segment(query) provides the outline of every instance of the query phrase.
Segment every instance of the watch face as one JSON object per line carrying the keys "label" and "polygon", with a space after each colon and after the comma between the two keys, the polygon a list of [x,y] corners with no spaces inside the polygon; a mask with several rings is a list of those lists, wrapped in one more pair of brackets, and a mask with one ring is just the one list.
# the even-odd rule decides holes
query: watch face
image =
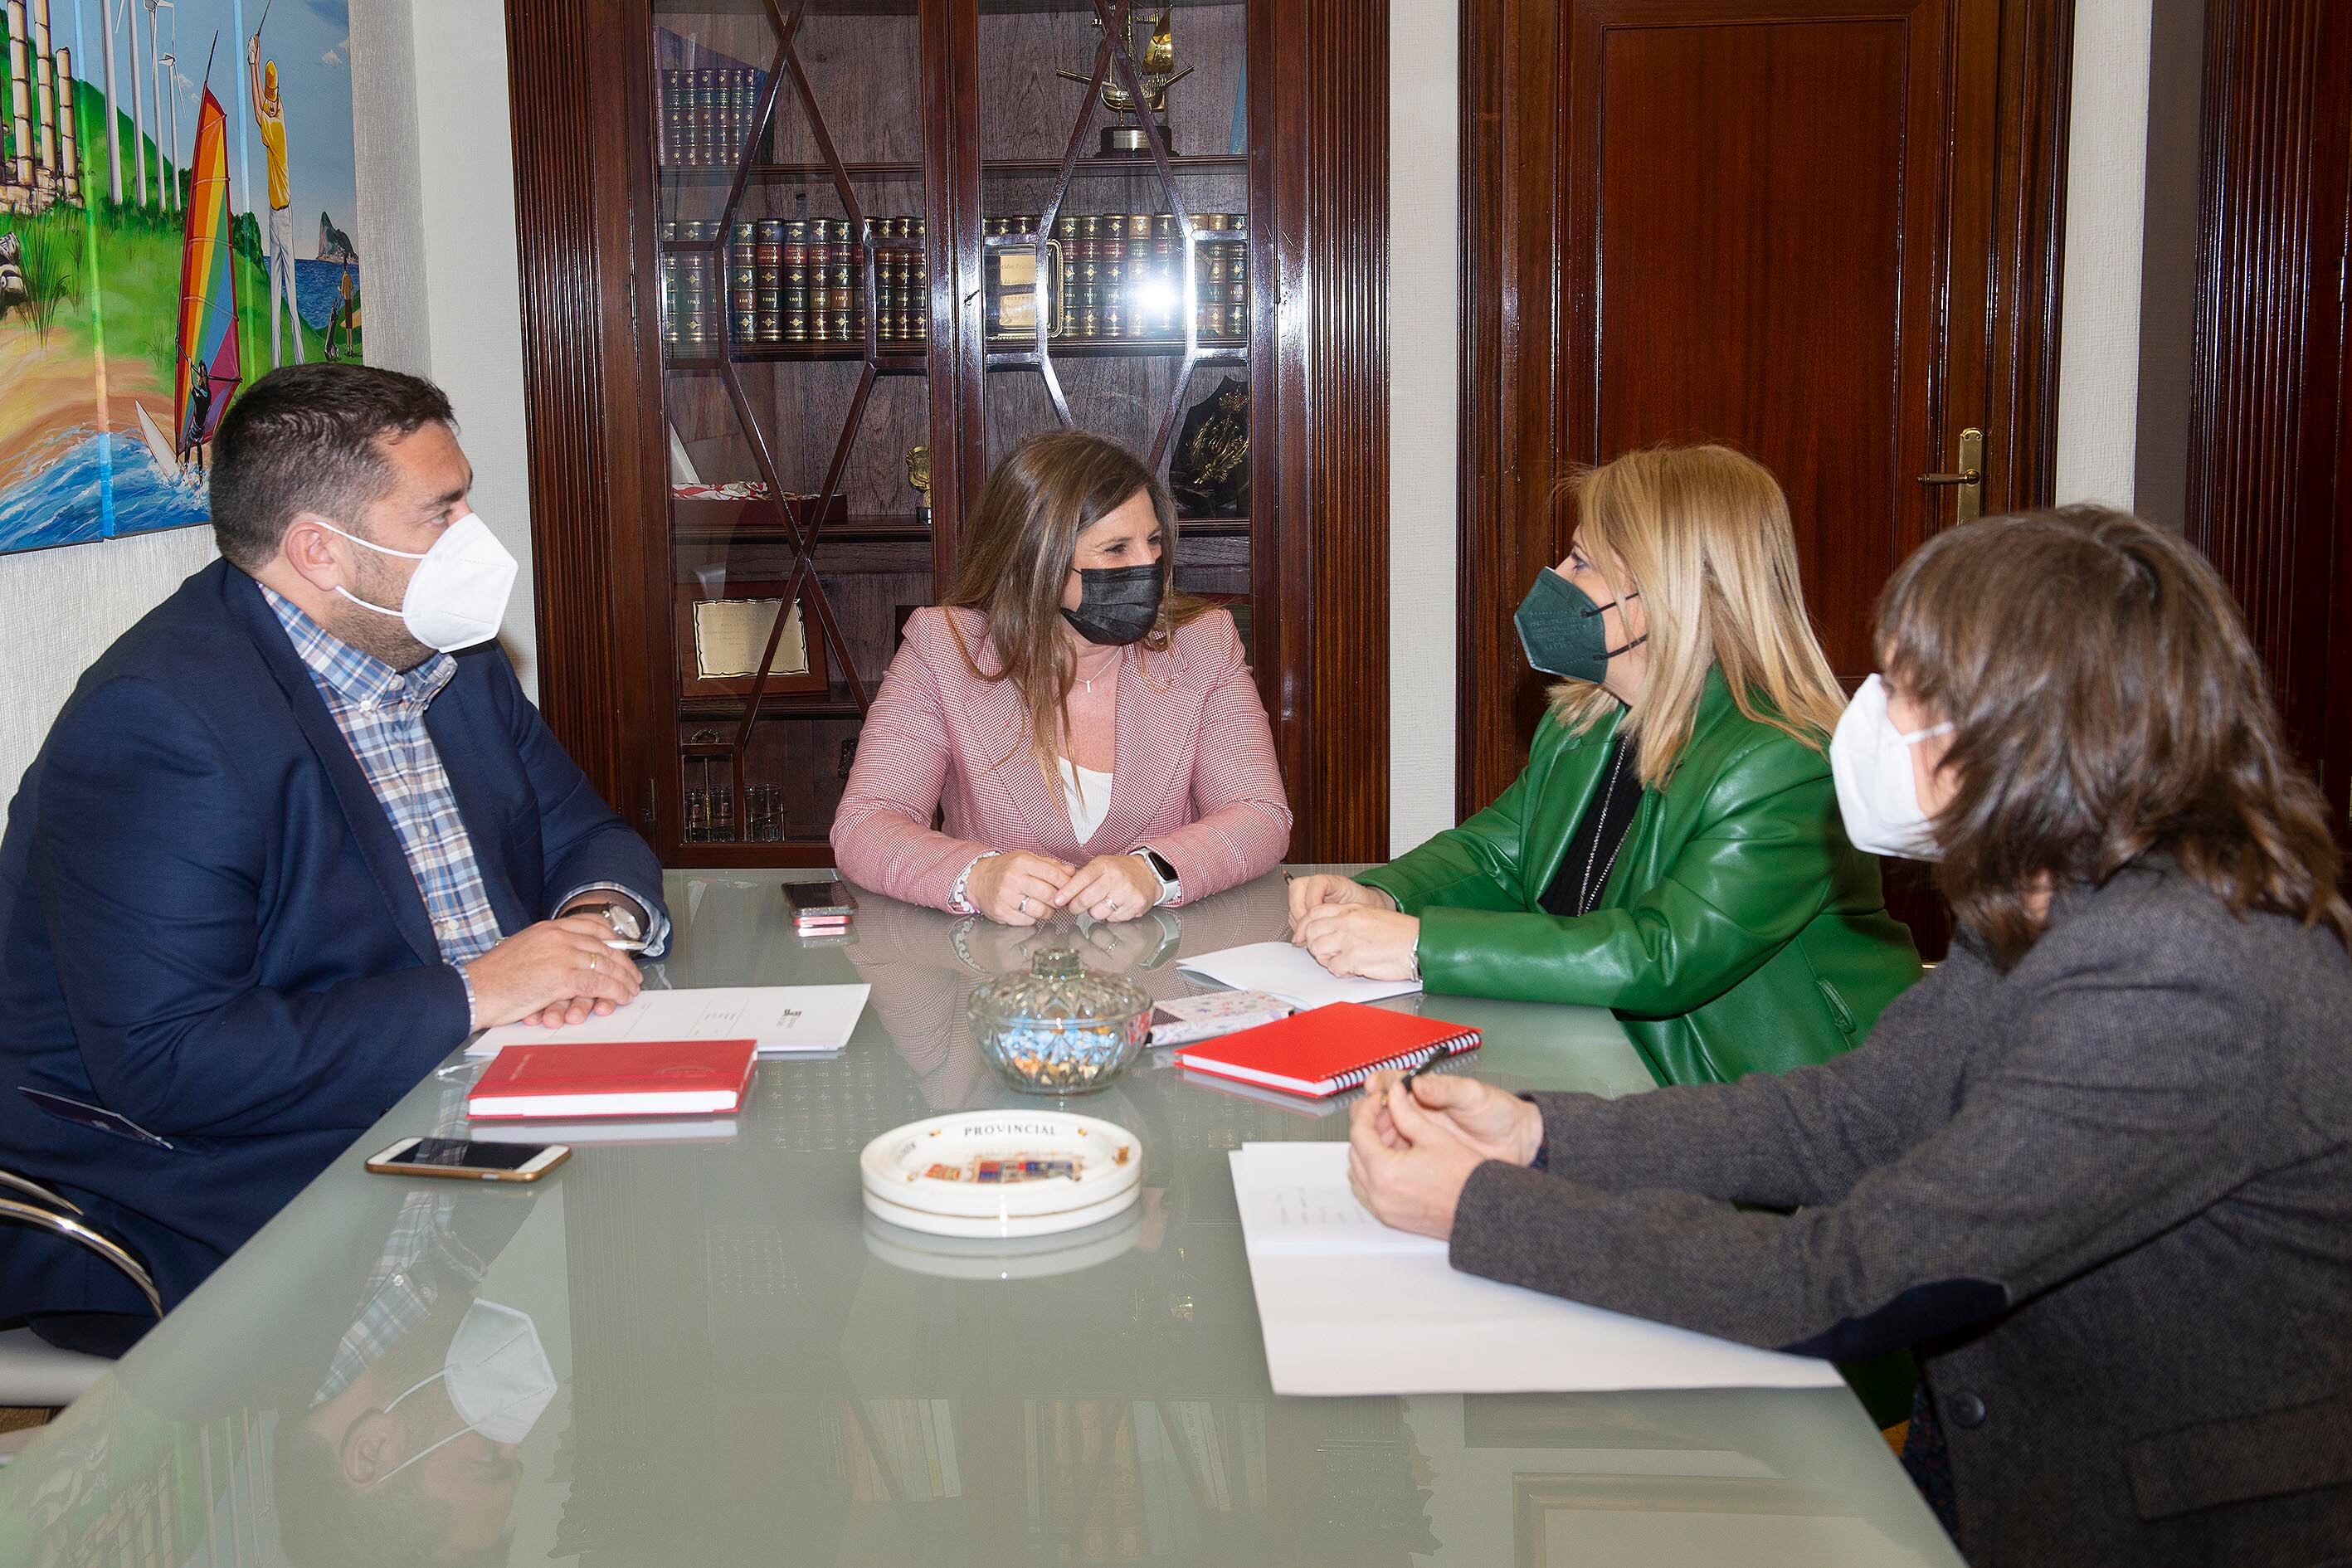
{"label": "watch face", "polygon": [[635,941],[643,935],[643,926],[632,911],[618,904],[608,903],[583,907],[576,912],[593,915],[604,920],[614,929],[615,934],[625,940]]}

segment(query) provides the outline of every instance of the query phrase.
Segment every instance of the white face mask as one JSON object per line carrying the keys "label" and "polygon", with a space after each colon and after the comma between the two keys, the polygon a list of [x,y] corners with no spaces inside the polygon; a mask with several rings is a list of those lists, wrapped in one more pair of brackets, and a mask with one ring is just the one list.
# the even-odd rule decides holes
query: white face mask
{"label": "white face mask", "polygon": [[1847,838],[1858,848],[1873,854],[1922,859],[1939,858],[1927,816],[1918,801],[1910,748],[1921,741],[1949,732],[1956,727],[1949,721],[1908,734],[1896,729],[1888,712],[1886,694],[1879,675],[1874,673],[1864,682],[1841,717],[1829,748],[1834,783]]}
{"label": "white face mask", "polygon": [[411,1385],[386,1406],[386,1412],[435,1379],[446,1378],[448,1399],[465,1426],[405,1460],[383,1479],[387,1480],[470,1430],[496,1444],[517,1444],[529,1433],[555,1394],[558,1384],[531,1318],[520,1310],[478,1299],[469,1306],[450,1342],[443,1369]]}
{"label": "white face mask", "polygon": [[323,522],[320,525],[377,552],[421,562],[410,579],[400,607],[396,610],[361,600],[341,586],[336,590],[361,606],[401,618],[417,642],[446,653],[490,640],[498,633],[518,570],[518,563],[476,514],[470,512],[449,526],[423,554],[389,549]]}

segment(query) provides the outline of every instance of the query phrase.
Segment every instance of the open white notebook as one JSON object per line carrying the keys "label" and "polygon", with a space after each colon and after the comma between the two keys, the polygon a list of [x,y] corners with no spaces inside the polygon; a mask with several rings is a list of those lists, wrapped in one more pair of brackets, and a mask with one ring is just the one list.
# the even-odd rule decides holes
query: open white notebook
{"label": "open white notebook", "polygon": [[530,1024],[512,1024],[487,1030],[467,1048],[468,1057],[488,1057],[510,1044],[559,1044],[583,1042],[754,1039],[760,1057],[830,1052],[845,1047],[871,993],[867,984],[789,987],[719,987],[641,991],[635,1000],[605,1016],[551,1029]]}
{"label": "open white notebook", "polygon": [[1381,981],[1333,975],[1304,948],[1284,942],[1267,942],[1222,950],[1181,960],[1180,969],[1239,990],[1255,990],[1273,995],[1304,1011],[1339,1001],[1370,1003],[1421,991],[1420,981]]}
{"label": "open white notebook", "polygon": [[1391,1229],[1362,1206],[1348,1186],[1345,1142],[1246,1143],[1230,1158],[1273,1388],[1293,1395],[1375,1395],[1436,1393],[1592,1392],[1667,1388],[1836,1386],[1842,1381],[1830,1363],[1765,1351],[1455,1272],[1443,1242]]}

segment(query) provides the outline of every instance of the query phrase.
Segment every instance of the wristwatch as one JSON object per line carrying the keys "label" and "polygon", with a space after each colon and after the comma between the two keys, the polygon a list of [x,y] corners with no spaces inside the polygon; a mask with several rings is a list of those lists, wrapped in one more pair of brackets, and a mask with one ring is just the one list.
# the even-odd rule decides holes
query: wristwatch
{"label": "wristwatch", "polygon": [[1176,868],[1165,857],[1148,846],[1136,847],[1131,853],[1145,861],[1161,886],[1156,904],[1165,904],[1181,897],[1181,886]]}
{"label": "wristwatch", "polygon": [[616,944],[625,951],[643,951],[646,927],[636,910],[616,900],[575,905],[565,911],[565,915],[593,915],[603,919],[611,926],[619,941]]}

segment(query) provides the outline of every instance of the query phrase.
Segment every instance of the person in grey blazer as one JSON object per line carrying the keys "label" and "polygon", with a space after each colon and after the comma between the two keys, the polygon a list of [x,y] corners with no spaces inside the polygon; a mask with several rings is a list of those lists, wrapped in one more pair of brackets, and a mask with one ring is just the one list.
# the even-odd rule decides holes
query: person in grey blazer
{"label": "person in grey blazer", "polygon": [[1349,1166],[1360,1196],[1388,1224],[1447,1238],[1457,1268],[1760,1346],[1843,1360],[1911,1347],[1923,1368],[1910,1448],[1948,1460],[1948,1524],[1972,1564],[2258,1568],[2352,1564],[2352,930],[2321,796],[2287,754],[2258,660],[2217,574],[2179,539],[2120,513],[2080,509],[1975,522],[1944,534],[1906,563],[1879,605],[1881,666],[1843,720],[1832,752],[1848,833],[1867,848],[1935,858],[1959,929],[1950,958],[1886,1009],[1865,1046],[1827,1065],[1611,1101],[1576,1094],[1517,1098],[1458,1076],[1380,1081],[1356,1110]]}

